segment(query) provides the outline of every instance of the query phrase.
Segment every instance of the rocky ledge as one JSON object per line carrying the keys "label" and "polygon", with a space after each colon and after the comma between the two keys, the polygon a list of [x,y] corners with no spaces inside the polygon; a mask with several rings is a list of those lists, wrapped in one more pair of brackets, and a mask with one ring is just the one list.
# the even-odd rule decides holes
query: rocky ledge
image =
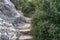
{"label": "rocky ledge", "polygon": [[10,0],[0,0],[0,40],[18,40],[18,36],[19,38],[21,33],[19,32],[21,31],[16,31],[20,29],[18,28],[24,26],[27,22],[27,21],[26,17],[25,17],[17,12],[13,3],[12,4]]}

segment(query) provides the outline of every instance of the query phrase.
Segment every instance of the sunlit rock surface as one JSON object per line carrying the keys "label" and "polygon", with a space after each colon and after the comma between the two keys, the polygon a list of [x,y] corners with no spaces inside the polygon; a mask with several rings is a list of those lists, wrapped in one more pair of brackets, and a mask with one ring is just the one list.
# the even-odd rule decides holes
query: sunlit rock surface
{"label": "sunlit rock surface", "polygon": [[20,27],[23,26],[26,22],[26,17],[23,16],[16,11],[14,4],[9,1],[11,0],[0,0],[0,40],[17,40],[18,36],[18,34],[20,34],[18,30],[17,32],[19,25]]}

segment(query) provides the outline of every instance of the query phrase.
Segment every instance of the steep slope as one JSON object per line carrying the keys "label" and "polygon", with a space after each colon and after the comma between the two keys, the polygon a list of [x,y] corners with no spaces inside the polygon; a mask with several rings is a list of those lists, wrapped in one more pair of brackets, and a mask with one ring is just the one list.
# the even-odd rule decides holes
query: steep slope
{"label": "steep slope", "polygon": [[19,28],[20,27],[21,27],[25,25],[27,22],[28,24],[27,19],[27,18],[18,13],[15,8],[14,4],[9,1],[11,0],[0,0],[0,40],[17,40],[21,34],[21,32],[20,34],[21,30],[19,31],[18,32]]}

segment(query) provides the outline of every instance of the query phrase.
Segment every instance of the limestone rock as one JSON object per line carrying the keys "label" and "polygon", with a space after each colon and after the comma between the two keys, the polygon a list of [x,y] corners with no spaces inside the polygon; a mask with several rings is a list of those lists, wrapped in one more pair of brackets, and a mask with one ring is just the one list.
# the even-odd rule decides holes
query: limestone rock
{"label": "limestone rock", "polygon": [[26,17],[23,16],[17,12],[13,3],[12,4],[10,0],[0,0],[0,40],[17,40],[17,38],[18,36],[16,35],[21,34],[17,31],[19,26],[20,26],[20,27],[26,23]]}

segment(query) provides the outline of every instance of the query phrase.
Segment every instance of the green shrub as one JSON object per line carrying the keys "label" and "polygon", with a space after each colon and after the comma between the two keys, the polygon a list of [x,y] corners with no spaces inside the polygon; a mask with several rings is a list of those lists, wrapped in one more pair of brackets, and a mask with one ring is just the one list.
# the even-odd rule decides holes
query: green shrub
{"label": "green shrub", "polygon": [[35,10],[35,7],[33,3],[29,2],[22,3],[22,4],[21,8],[22,6],[22,11],[24,14],[24,16],[29,17],[31,17],[33,14]]}
{"label": "green shrub", "polygon": [[33,1],[26,0],[22,2],[22,0],[18,1],[20,0],[11,0],[14,4],[16,8],[16,9],[21,10],[24,14],[24,16],[28,17],[32,17],[33,13],[34,15],[35,8],[35,4],[33,4]]}
{"label": "green shrub", "polygon": [[14,4],[16,8],[16,9],[20,9],[20,5],[18,0],[11,0]]}
{"label": "green shrub", "polygon": [[45,0],[39,0],[41,1],[41,5],[39,4],[35,12],[35,15],[33,16],[32,23],[32,28],[31,33],[33,37],[33,40],[60,40],[60,0],[55,0],[50,2]]}

